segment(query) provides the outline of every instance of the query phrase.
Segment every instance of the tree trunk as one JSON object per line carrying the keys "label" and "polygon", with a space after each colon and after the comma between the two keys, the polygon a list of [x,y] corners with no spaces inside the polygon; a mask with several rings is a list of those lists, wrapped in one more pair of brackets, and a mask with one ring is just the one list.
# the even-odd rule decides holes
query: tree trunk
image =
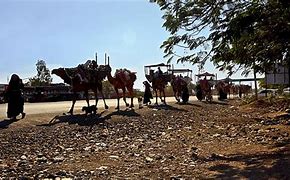
{"label": "tree trunk", "polygon": [[255,99],[257,100],[258,99],[258,95],[257,84],[256,74],[255,65],[254,66],[254,78],[255,92]]}

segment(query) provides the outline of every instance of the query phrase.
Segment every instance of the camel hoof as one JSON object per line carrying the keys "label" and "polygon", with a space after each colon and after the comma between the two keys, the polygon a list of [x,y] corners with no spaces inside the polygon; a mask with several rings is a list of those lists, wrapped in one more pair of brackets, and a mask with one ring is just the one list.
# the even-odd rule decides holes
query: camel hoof
{"label": "camel hoof", "polygon": [[67,112],[67,114],[73,115],[73,113],[74,112],[71,111]]}
{"label": "camel hoof", "polygon": [[105,109],[109,109],[110,108],[106,105],[105,104]]}

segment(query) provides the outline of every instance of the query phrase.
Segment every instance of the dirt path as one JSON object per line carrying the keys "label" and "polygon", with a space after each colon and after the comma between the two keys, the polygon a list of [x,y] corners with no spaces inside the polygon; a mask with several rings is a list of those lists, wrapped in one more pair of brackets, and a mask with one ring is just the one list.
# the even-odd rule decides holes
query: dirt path
{"label": "dirt path", "polygon": [[[61,114],[68,111],[71,106],[71,101],[61,101],[57,102],[50,102],[30,103],[25,103],[24,107],[24,111],[25,111],[27,115],[31,115],[38,114],[36,115],[43,114]],[[0,119],[5,119],[6,115],[7,108],[7,104],[0,104]],[[75,110],[79,112],[82,107],[87,105],[85,100],[78,100],[75,105],[74,111]],[[117,100],[115,99],[106,99],[106,103],[113,111],[116,106],[116,104]],[[104,109],[104,104],[102,99],[100,99],[98,103],[98,108],[100,109]],[[166,100],[168,102],[176,102],[175,98],[173,97],[167,97]],[[137,98],[134,98],[134,102],[133,102],[135,107],[139,107],[138,106]],[[125,104],[121,98],[120,103],[120,105],[123,109],[125,106]],[[189,101],[196,101],[196,100],[195,96],[191,96]],[[90,105],[95,104],[95,100],[90,100]],[[127,99],[127,102],[130,102],[130,99]],[[154,101],[152,99],[152,103],[155,102],[155,98]],[[158,100],[160,103],[159,99]]]}
{"label": "dirt path", "polygon": [[233,100],[229,103],[215,102],[211,104],[200,102],[194,102],[188,105],[169,104],[169,106],[162,106],[131,110],[123,110],[119,112],[111,111],[105,111],[97,116],[87,117],[81,114],[73,116],[58,116],[49,124],[49,120],[58,114],[29,115],[29,125],[23,120],[8,125],[7,128],[1,129],[0,169],[1,177],[12,177],[33,179],[65,177],[75,179],[126,179],[156,179],[163,178],[168,179],[217,178],[284,179],[289,179],[290,156],[289,143],[289,125],[281,123],[270,125],[264,123],[269,120],[264,116],[265,112],[240,110]]}

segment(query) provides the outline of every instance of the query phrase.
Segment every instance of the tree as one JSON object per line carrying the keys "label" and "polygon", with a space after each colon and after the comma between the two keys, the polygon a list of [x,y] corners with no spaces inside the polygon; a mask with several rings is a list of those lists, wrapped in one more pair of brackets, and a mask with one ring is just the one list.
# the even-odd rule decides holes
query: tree
{"label": "tree", "polygon": [[[290,64],[290,35],[290,2],[287,0],[240,0],[236,1],[228,0],[154,0],[160,7],[164,13],[163,17],[164,21],[163,27],[170,32],[170,36],[165,40],[161,46],[169,62],[177,56],[177,62],[190,62],[194,64],[198,63],[202,65],[209,59],[221,70],[227,71],[230,75],[240,69],[242,69],[244,74],[248,74],[253,69],[257,72],[264,72],[265,70],[273,68],[273,64],[279,61],[289,66]],[[186,49],[191,52],[185,56],[180,56],[179,51]]]}
{"label": "tree", "polygon": [[52,80],[51,75],[49,70],[46,66],[46,64],[44,60],[38,60],[36,64],[37,75],[29,79],[29,82],[31,86],[45,86],[51,84]]}
{"label": "tree", "polygon": [[116,92],[115,91],[113,85],[111,84],[110,83],[108,80],[106,80],[102,82],[103,90],[104,97],[109,98],[111,98],[112,94]]}

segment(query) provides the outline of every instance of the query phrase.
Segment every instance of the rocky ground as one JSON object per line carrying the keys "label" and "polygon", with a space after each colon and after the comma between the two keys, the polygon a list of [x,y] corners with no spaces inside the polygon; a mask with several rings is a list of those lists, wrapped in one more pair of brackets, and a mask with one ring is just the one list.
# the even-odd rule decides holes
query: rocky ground
{"label": "rocky ground", "polygon": [[53,114],[34,116],[29,116],[25,119],[15,122],[16,126],[5,120],[0,123],[0,173],[1,179],[11,178],[20,179],[42,179],[46,178],[53,179],[192,179],[215,178],[286,179],[290,179],[290,139],[289,116],[284,113],[278,113],[269,107],[251,106],[237,106],[240,102],[233,100],[227,102],[214,102],[210,104],[203,102],[196,102],[186,105],[171,104],[168,106],[148,107],[132,110],[123,110],[119,112],[102,112],[97,116],[87,116],[80,114],[73,116],[56,116],[52,120]]}

